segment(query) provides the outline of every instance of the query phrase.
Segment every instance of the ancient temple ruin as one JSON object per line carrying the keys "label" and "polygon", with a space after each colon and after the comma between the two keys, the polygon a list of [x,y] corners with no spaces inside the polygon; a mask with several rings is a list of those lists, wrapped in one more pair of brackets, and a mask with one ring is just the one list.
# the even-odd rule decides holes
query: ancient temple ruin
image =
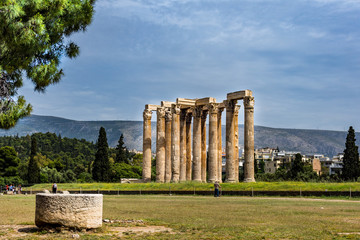
{"label": "ancient temple ruin", "polygon": [[[215,98],[210,97],[198,99],[191,99],[177,98],[176,102],[161,101],[161,105],[153,105],[149,104],[145,105],[145,109],[143,115],[144,120],[143,125],[143,182],[151,182],[151,124],[152,112],[156,111],[157,116],[156,153],[156,182],[173,182],[190,181],[209,182],[222,181],[222,157],[221,118],[223,110],[226,109],[226,182],[238,182],[239,171],[238,124],[238,118],[240,107],[237,103],[238,100],[243,100],[244,108],[244,149],[245,153],[244,174],[244,182],[254,182],[254,98],[251,90],[245,90],[227,94],[227,99],[222,102],[217,103]],[[208,132],[206,129],[206,120],[209,115],[209,127]],[[207,132],[209,140],[208,149],[206,149],[206,136]],[[207,150],[209,158],[207,162]],[[191,123],[193,132],[191,133]],[[209,166],[205,166],[208,162]]]}

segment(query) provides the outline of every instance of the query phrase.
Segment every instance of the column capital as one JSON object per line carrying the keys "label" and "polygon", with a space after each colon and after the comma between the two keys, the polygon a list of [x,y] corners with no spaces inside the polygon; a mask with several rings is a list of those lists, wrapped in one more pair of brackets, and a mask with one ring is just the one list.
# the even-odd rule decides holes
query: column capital
{"label": "column capital", "polygon": [[148,109],[145,109],[143,113],[143,116],[144,120],[151,120],[152,115],[152,111]]}
{"label": "column capital", "polygon": [[208,114],[208,110],[202,110],[201,113],[201,119],[206,120]]}
{"label": "column capital", "polygon": [[235,107],[237,103],[237,100],[225,100],[224,103],[226,110],[229,111],[233,112]]}
{"label": "column capital", "polygon": [[250,96],[246,97],[243,99],[244,106],[246,109],[250,108],[254,108],[254,106],[255,102],[254,97]]}
{"label": "column capital", "polygon": [[191,124],[192,120],[192,116],[193,114],[191,110],[192,109],[187,109],[186,116],[186,122],[190,124]]}
{"label": "column capital", "polygon": [[211,103],[207,105],[207,107],[209,111],[210,114],[217,114],[219,110],[218,104],[214,103]]}
{"label": "column capital", "polygon": [[159,108],[157,108],[157,116],[160,118],[164,118],[165,116],[165,108],[161,107]]}
{"label": "column capital", "polygon": [[187,116],[188,109],[181,109],[180,112],[180,120],[185,121]]}
{"label": "column capital", "polygon": [[168,123],[168,121],[172,121],[172,113],[170,109],[166,109],[165,112],[165,119]]}
{"label": "column capital", "polygon": [[180,110],[180,105],[176,104],[173,104],[171,108],[172,113],[175,114],[179,115],[181,111]]}
{"label": "column capital", "polygon": [[194,118],[200,118],[202,114],[202,107],[200,106],[196,106],[198,107],[194,107],[192,110],[193,114],[192,114]]}

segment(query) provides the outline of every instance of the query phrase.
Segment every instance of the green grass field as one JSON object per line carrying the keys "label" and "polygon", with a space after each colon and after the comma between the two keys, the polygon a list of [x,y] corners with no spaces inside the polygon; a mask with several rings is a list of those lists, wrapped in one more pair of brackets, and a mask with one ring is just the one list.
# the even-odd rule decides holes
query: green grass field
{"label": "green grass field", "polygon": [[[142,196],[104,196],[104,210],[103,217],[110,219],[127,219],[144,220],[146,225],[159,225],[172,228],[174,233],[158,233],[139,236],[130,234],[124,237],[130,239],[359,239],[360,235],[355,234],[360,231],[360,201],[349,201],[316,199],[286,198],[272,198],[228,197],[215,198],[208,196],[186,196],[144,195]],[[35,196],[0,196],[0,225],[11,224],[34,224]],[[80,233],[81,239],[113,239],[115,236],[106,236],[101,234],[93,235],[86,233]],[[33,234],[27,239],[35,239],[40,236]],[[0,232],[0,236],[7,236],[5,232]],[[339,233],[350,233],[350,235],[339,235]],[[57,239],[62,235],[56,235]]]}
{"label": "green grass field", "polygon": [[[300,189],[303,191],[349,191],[360,191],[360,182],[330,183],[300,182],[267,182],[245,183],[241,182],[239,183],[222,183],[221,186],[224,191],[251,191],[252,189],[255,191],[299,191]],[[198,191],[206,191],[212,189],[214,184],[206,183],[187,182],[183,183],[130,183],[132,184],[124,183],[58,183],[58,190],[137,190],[159,190],[168,191],[170,187],[172,190],[186,190],[193,191],[194,189]],[[51,189],[51,184],[37,184],[31,187],[24,188],[24,190],[36,190]]]}

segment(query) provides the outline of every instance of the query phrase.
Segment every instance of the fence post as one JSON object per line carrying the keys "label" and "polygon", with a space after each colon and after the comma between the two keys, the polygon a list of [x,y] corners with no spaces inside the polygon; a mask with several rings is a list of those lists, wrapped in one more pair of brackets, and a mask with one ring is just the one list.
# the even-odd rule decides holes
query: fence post
{"label": "fence post", "polygon": [[140,190],[140,196],[141,194],[141,188]]}

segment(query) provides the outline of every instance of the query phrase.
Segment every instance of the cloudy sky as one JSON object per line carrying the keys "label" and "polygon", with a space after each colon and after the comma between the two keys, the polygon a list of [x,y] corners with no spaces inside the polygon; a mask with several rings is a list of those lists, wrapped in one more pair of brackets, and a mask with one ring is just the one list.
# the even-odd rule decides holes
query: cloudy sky
{"label": "cloudy sky", "polygon": [[59,84],[49,87],[45,94],[34,93],[32,84],[27,82],[20,92],[34,107],[34,114],[55,116],[78,120],[142,120],[142,113],[145,104],[159,104],[160,100],[175,101],[176,97],[191,98],[214,97],[219,101],[225,100],[227,92],[251,89],[255,98],[255,124],[270,127],[345,130],[351,125],[359,132],[360,124],[360,0],[157,0],[97,0],[94,20],[87,32],[71,36],[81,47],[80,56],[73,60],[63,59],[62,65],[66,75]]}

